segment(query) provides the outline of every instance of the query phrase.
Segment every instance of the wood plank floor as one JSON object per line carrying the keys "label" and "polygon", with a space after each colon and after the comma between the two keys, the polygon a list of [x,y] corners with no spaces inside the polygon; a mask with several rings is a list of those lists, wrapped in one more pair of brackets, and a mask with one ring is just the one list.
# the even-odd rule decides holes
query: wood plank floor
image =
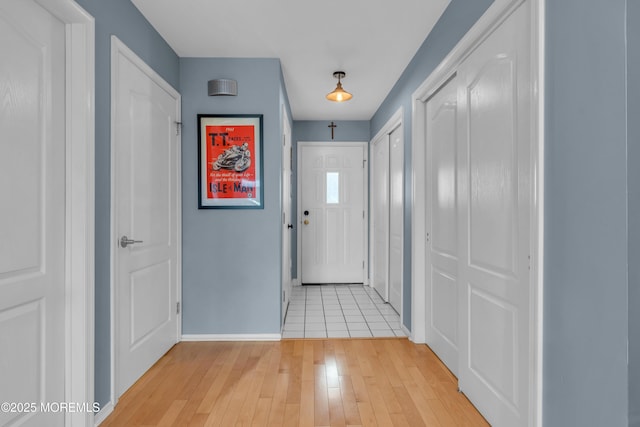
{"label": "wood plank floor", "polygon": [[101,426],[356,426],[488,426],[486,422],[463,394],[457,392],[457,381],[427,346],[414,344],[406,339],[324,339],[320,340],[285,340],[278,342],[185,342],[176,345],[121,397],[114,411]]}

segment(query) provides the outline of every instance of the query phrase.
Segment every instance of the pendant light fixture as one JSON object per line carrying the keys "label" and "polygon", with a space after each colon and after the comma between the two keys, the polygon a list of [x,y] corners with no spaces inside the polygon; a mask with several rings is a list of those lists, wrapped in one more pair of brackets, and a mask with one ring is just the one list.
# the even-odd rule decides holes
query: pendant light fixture
{"label": "pendant light fixture", "polygon": [[333,73],[334,77],[338,79],[338,83],[336,87],[333,91],[326,95],[326,99],[336,102],[342,102],[350,100],[353,95],[343,89],[341,83],[341,78],[344,78],[346,75],[346,73],[342,71],[337,71]]}

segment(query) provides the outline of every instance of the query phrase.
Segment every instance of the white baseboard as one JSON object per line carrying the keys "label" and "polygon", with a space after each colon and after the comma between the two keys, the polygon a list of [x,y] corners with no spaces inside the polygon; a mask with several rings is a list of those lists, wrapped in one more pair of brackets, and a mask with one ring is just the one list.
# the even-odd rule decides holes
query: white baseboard
{"label": "white baseboard", "polygon": [[281,340],[281,333],[275,334],[182,334],[182,341],[277,341]]}
{"label": "white baseboard", "polygon": [[114,407],[111,401],[99,409],[101,410],[96,414],[94,419],[95,425],[96,427],[100,425],[113,411]]}
{"label": "white baseboard", "polygon": [[404,324],[401,324],[401,328],[403,332],[408,336],[406,337],[411,337],[411,331],[407,328],[406,328]]}
{"label": "white baseboard", "polygon": [[298,282],[298,278],[292,278],[292,286],[298,286],[301,284]]}

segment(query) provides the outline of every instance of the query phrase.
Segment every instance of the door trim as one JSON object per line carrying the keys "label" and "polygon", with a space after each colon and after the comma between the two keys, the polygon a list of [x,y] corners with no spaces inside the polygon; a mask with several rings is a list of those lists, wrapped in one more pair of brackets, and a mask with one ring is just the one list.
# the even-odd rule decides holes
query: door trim
{"label": "door trim", "polygon": [[[389,119],[385,124],[371,140],[369,146],[370,149],[384,138],[388,138],[392,132],[404,124],[404,108],[400,107]],[[402,276],[400,311],[400,319],[402,324],[404,305],[404,264],[405,260],[404,247],[404,232],[403,230],[402,247],[402,260],[403,264],[401,272]],[[369,222],[369,242],[375,245],[374,232],[371,226],[375,218],[375,210],[369,206],[370,215]],[[373,251],[369,245],[369,254],[368,258],[369,270],[369,279],[373,278]],[[406,188],[403,170],[403,204],[406,208],[406,200],[404,190]],[[374,172],[374,161],[370,160],[369,175],[372,176]],[[404,231],[404,217],[401,224]],[[373,286],[373,281],[369,280],[371,288]],[[390,285],[389,280],[387,282],[387,289]],[[403,146],[403,156],[405,151]],[[403,164],[406,165],[403,158]]]}
{"label": "door trim", "polygon": [[[65,46],[66,60],[65,66],[66,90],[65,94],[66,112],[65,132],[66,136],[65,231],[65,396],[66,402],[94,402],[94,341],[95,231],[95,121],[95,23],[93,17],[72,0],[37,0],[35,1],[65,24],[66,34]],[[68,412],[65,417],[65,426],[82,426],[94,424],[94,415],[91,411],[79,412]]]}
{"label": "door trim", "polygon": [[[110,276],[111,358],[111,404],[115,407],[119,397],[116,392],[117,378],[118,354],[117,347],[118,343],[117,312],[117,257],[118,243],[115,233],[117,229],[116,219],[117,205],[115,179],[117,172],[117,165],[115,149],[116,145],[114,140],[116,133],[115,127],[116,123],[115,106],[113,100],[117,99],[117,84],[116,75],[117,57],[121,54],[129,60],[147,75],[151,80],[176,99],[176,122],[181,123],[181,95],[157,73],[116,36],[112,34],[111,39],[111,166],[110,222],[111,232],[110,253],[111,257]],[[181,307],[182,293],[182,257],[181,180],[181,134],[177,134],[176,163],[176,186],[177,190],[176,199],[176,244],[177,248],[176,271],[176,301]],[[177,342],[182,341],[181,330],[182,308],[176,318],[177,331]]]}
{"label": "door trim", "polygon": [[[290,295],[292,287],[291,272],[292,247],[291,242],[291,233],[287,232],[289,240],[289,275],[282,271],[285,261],[285,242],[281,240],[281,255],[282,259],[281,274],[281,294],[286,291],[290,294],[285,294],[286,301],[281,300],[281,331],[284,326],[284,322],[290,299]],[[289,138],[289,157],[292,156],[292,128],[286,106],[282,104],[282,131],[283,139]],[[291,176],[292,172],[291,167],[292,159],[291,157],[289,165],[282,164],[280,176],[281,181],[280,185],[281,195],[281,216],[285,217],[285,199],[290,196],[284,193],[285,183],[282,171],[288,171]],[[286,223],[282,221],[280,234],[282,239],[288,229],[288,223],[293,224],[292,211],[292,200],[290,200],[289,211],[289,218],[286,218]],[[289,178],[289,193],[291,194],[293,179]],[[289,281],[285,286],[284,281],[285,276],[289,278]],[[284,161],[285,153],[281,152],[281,161]],[[282,150],[284,151],[286,147],[283,140]]]}
{"label": "door trim", "polygon": [[412,264],[412,318],[410,339],[416,343],[425,343],[426,333],[426,296],[424,284],[426,277],[425,266],[414,261],[425,258],[426,238],[425,233],[426,205],[425,170],[424,159],[426,155],[425,103],[455,72],[459,65],[513,10],[526,1],[530,1],[532,6],[531,49],[532,85],[535,89],[532,94],[532,136],[531,169],[533,173],[530,240],[531,266],[531,314],[530,324],[533,355],[529,373],[530,381],[530,411],[527,423],[532,426],[542,426],[543,357],[543,301],[544,207],[544,52],[545,0],[496,0],[439,65],[412,94],[412,171],[411,225],[413,238],[411,250]]}
{"label": "door trim", "polygon": [[[329,145],[333,147],[363,147],[364,151],[364,161],[369,163],[369,151],[368,142],[364,141],[351,142],[329,141],[297,141],[297,150],[296,169],[297,173],[296,180],[296,203],[298,216],[296,229],[300,231],[302,222],[300,215],[302,211],[301,202],[302,195],[300,174],[301,168],[301,152],[300,147],[305,146],[322,146]],[[365,230],[363,230],[364,250],[364,257],[365,261],[363,283],[364,286],[369,286],[369,235],[368,231],[369,217],[369,173],[364,173],[364,185],[365,189],[363,202],[365,214],[364,222],[365,226]],[[296,250],[298,283],[301,285],[302,271],[302,259],[301,255],[302,247],[302,233],[297,231],[297,245]],[[369,167],[366,167],[367,172]]]}

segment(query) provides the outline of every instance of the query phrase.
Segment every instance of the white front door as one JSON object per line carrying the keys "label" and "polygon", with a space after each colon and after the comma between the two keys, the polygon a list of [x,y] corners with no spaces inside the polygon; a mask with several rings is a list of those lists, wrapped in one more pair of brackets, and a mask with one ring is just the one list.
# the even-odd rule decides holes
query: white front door
{"label": "white front door", "polygon": [[113,172],[113,237],[115,302],[116,354],[116,399],[178,341],[178,324],[177,305],[180,276],[179,241],[179,208],[180,140],[176,123],[179,119],[180,95],[166,83],[118,40],[112,38],[112,56],[113,128],[112,132]]}
{"label": "white front door", "polygon": [[65,160],[65,25],[32,0],[5,0],[0,3],[0,117],[0,401],[10,404],[0,412],[0,425],[61,426],[65,424],[65,413],[41,410],[40,403],[64,402],[65,396]]}
{"label": "white front door", "polygon": [[389,134],[389,239],[389,304],[399,313],[401,313],[402,299],[403,261],[403,245],[404,229],[403,225],[404,207],[403,185],[404,167],[404,129],[401,124]]}
{"label": "white front door", "polygon": [[425,229],[427,234],[426,263],[426,342],[455,375],[458,371],[458,283],[457,278],[458,260],[456,184],[457,180],[457,116],[458,80],[454,77],[438,90],[426,103],[426,155],[425,159],[426,215]]}
{"label": "white front door", "polygon": [[530,422],[530,385],[533,380],[532,311],[532,283],[530,274],[532,189],[533,181],[531,164],[532,148],[532,98],[530,40],[531,2],[524,2],[468,56],[459,68],[460,90],[458,99],[460,118],[463,125],[459,155],[458,205],[460,309],[461,313],[460,346],[459,386],[493,426],[524,426]]}
{"label": "white front door", "polygon": [[282,311],[281,309],[282,322],[284,322],[291,292],[292,273],[292,246],[291,242],[293,225],[293,220],[291,216],[292,198],[292,155],[291,130],[286,111],[283,105],[283,136],[282,159],[282,254]]}
{"label": "white front door", "polygon": [[299,143],[299,150],[299,232],[301,236],[301,271],[302,283],[365,283],[365,230],[366,170],[365,165],[366,153],[364,144],[356,143]]}
{"label": "white front door", "polygon": [[372,282],[374,288],[384,301],[389,301],[388,289],[389,279],[389,139],[387,134],[378,140],[372,145],[372,169],[371,173],[372,185],[371,194],[372,216],[372,249],[373,253],[372,262]]}

